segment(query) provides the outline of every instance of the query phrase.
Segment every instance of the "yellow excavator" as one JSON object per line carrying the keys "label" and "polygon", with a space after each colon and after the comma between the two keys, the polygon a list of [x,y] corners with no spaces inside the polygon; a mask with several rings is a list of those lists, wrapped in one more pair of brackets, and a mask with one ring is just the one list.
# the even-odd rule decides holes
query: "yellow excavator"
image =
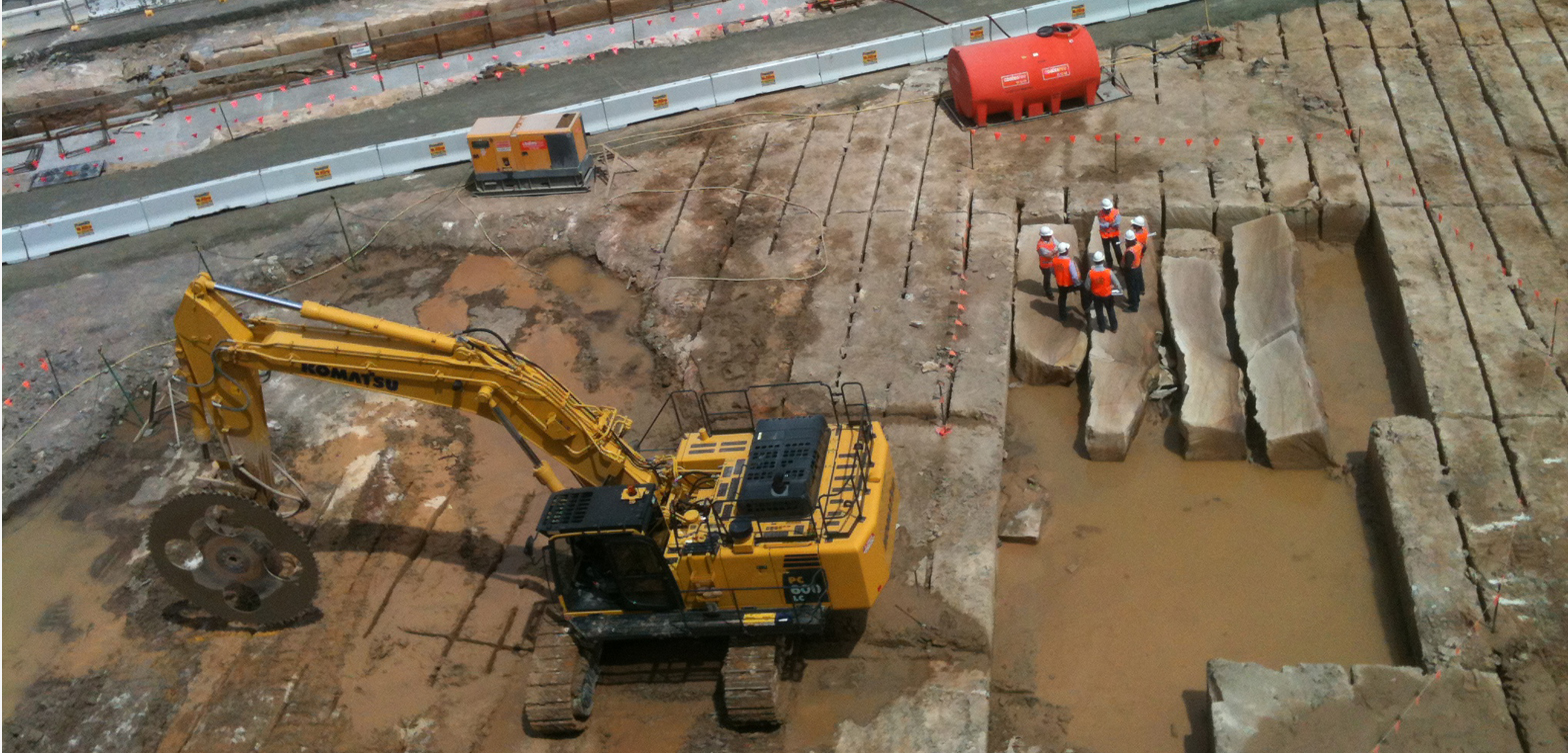
{"label": "yellow excavator", "polygon": [[[899,498],[888,438],[870,413],[860,385],[789,384],[707,393],[673,393],[650,426],[670,425],[668,449],[644,452],[625,437],[631,421],[613,408],[584,404],[551,376],[486,329],[447,335],[310,301],[296,302],[222,285],[203,274],[190,284],[174,317],[180,377],[187,387],[195,436],[222,475],[208,480],[226,491],[190,493],[164,504],[149,522],[148,547],[161,574],[194,605],[233,623],[284,625],[310,610],[320,577],[306,540],[284,521],[308,510],[308,498],[271,453],[262,377],[287,373],[465,411],[501,424],[526,454],[537,478],[551,492],[539,522],[555,603],[538,625],[523,720],[536,734],[571,734],[584,729],[592,709],[601,648],[608,641],[705,636],[729,641],[721,678],[724,715],[734,727],[769,726],[782,723],[780,669],[795,638],[822,634],[833,620],[857,621],[877,599],[889,577]],[[231,297],[291,310],[308,324],[244,316]],[[574,484],[564,483],[540,452],[567,468]]]}

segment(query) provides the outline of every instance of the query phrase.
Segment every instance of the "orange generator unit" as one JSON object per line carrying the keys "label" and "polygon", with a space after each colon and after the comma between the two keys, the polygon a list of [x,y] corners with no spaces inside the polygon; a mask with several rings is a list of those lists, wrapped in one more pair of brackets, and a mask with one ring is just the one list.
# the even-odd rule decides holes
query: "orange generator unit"
{"label": "orange generator unit", "polygon": [[1101,79],[1101,67],[1097,50],[1088,30],[1080,24],[1060,23],[1040,28],[1035,34],[952,48],[948,56],[948,76],[956,107],[963,117],[983,127],[992,115],[1010,111],[1013,120],[1044,115],[1047,107],[1052,115],[1060,112],[1063,104],[1087,106],[1095,104]]}
{"label": "orange generator unit", "polygon": [[587,148],[582,119],[578,112],[478,118],[470,130],[467,139],[474,171],[472,189],[474,193],[484,195],[529,195],[588,190],[595,173],[595,163]]}

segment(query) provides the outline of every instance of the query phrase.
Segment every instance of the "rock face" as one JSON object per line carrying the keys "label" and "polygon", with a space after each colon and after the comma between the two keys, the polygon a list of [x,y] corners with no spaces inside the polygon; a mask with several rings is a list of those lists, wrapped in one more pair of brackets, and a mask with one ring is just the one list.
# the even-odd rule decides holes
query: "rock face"
{"label": "rock face", "polygon": [[[1069,313],[1065,321],[1059,320],[1054,285],[1049,298],[1045,292],[1035,249],[1039,236],[1039,225],[1025,225],[1020,231],[1017,242],[1016,277],[1013,292],[1013,370],[1018,379],[1029,384],[1070,384],[1077,378],[1088,350],[1088,337],[1084,330],[1083,317],[1076,310],[1081,298],[1076,291],[1069,296]],[[1077,235],[1070,225],[1051,224],[1058,241],[1066,241],[1078,250]]]}
{"label": "rock face", "polygon": [[1322,751],[1400,750],[1404,751],[1477,750],[1517,753],[1521,748],[1497,674],[1451,668],[1437,675],[1425,675],[1417,668],[1380,665],[1355,665],[1349,669],[1333,664],[1306,664],[1273,670],[1258,664],[1214,659],[1208,663],[1208,689],[1214,753],[1242,753],[1262,751],[1273,753],[1315,753]]}
{"label": "rock face", "polygon": [[1117,332],[1095,332],[1091,334],[1088,364],[1089,397],[1084,437],[1089,458],[1098,461],[1119,461],[1124,459],[1141,423],[1150,385],[1161,374],[1156,343],[1158,333],[1164,328],[1159,291],[1159,238],[1151,238],[1143,263],[1146,286],[1139,313],[1118,310],[1119,328]]}
{"label": "rock face", "polygon": [[1448,500],[1449,485],[1433,427],[1426,420],[1409,416],[1376,420],[1371,430],[1368,451],[1369,467],[1386,508],[1401,584],[1401,598],[1412,617],[1412,643],[1419,647],[1423,663],[1432,671],[1457,661],[1472,666],[1484,666],[1491,657],[1482,637],[1472,634],[1472,627],[1482,621],[1474,585],[1465,577],[1468,564],[1463,541]]}
{"label": "rock face", "polygon": [[1255,402],[1255,418],[1266,439],[1269,465],[1282,469],[1317,468],[1333,463],[1327,444],[1327,424],[1318,383],[1306,359],[1295,300],[1294,264],[1295,242],[1284,216],[1275,214],[1235,226],[1232,251],[1237,280],[1233,309],[1240,346],[1247,360],[1246,377]]}
{"label": "rock face", "polygon": [[1246,458],[1246,412],[1241,372],[1231,359],[1223,310],[1226,294],[1220,263],[1221,244],[1211,233],[1177,229],[1165,241],[1165,259],[1161,266],[1163,303],[1176,346],[1173,353],[1176,373],[1181,385],[1180,429],[1185,441],[1186,460],[1238,460]]}

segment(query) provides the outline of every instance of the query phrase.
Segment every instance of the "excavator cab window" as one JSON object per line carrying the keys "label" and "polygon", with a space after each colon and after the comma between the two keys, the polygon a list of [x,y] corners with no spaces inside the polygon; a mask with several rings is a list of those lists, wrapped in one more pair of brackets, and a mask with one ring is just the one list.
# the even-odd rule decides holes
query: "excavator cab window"
{"label": "excavator cab window", "polygon": [[568,611],[666,611],[679,608],[681,601],[679,592],[654,540],[648,536],[619,533],[562,537],[553,540],[550,551],[558,593],[563,594]]}

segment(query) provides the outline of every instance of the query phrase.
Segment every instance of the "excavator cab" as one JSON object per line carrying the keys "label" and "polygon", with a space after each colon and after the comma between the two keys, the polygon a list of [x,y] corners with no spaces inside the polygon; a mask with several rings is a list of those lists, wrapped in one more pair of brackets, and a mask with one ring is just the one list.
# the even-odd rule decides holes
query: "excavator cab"
{"label": "excavator cab", "polygon": [[549,537],[547,554],[557,596],[567,613],[598,612],[654,612],[681,609],[681,593],[661,553],[670,535],[652,485],[605,486],[568,489],[552,494],[540,521],[538,532]]}

